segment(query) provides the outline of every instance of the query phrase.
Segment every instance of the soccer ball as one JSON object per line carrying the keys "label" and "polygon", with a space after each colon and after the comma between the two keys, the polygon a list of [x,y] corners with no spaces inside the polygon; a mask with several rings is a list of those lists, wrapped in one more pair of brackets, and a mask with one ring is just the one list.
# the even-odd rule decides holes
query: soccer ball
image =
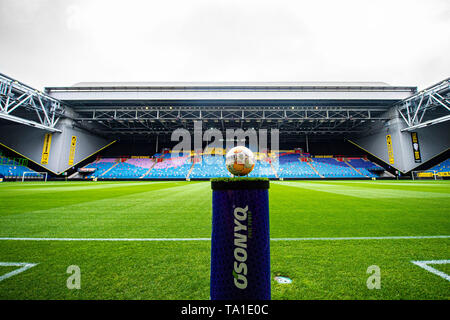
{"label": "soccer ball", "polygon": [[252,151],[245,147],[241,146],[237,146],[229,150],[226,156],[226,166],[228,170],[232,175],[237,176],[241,176],[248,175],[253,169],[255,165],[255,159]]}

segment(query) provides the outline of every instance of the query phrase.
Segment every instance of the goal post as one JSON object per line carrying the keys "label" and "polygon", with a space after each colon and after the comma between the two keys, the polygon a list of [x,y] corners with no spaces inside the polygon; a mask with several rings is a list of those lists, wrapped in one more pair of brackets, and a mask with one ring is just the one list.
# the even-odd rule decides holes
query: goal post
{"label": "goal post", "polygon": [[[22,177],[22,182],[24,182],[27,175],[29,176],[43,179],[44,182],[47,182],[48,173],[46,172],[42,172],[28,171],[24,171]],[[38,174],[37,176],[35,175]]]}
{"label": "goal post", "polygon": [[412,180],[436,180],[440,177],[439,176],[438,172],[433,170],[434,171],[412,171]]}

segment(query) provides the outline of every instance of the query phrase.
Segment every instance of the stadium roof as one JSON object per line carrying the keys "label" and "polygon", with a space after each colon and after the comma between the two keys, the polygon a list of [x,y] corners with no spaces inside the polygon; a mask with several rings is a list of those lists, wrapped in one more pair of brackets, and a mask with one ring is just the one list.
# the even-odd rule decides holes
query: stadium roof
{"label": "stadium roof", "polygon": [[388,117],[384,113],[396,103],[416,93],[418,88],[409,86],[392,86],[383,82],[83,82],[67,87],[47,87],[45,92],[72,108],[77,114],[74,120],[82,124],[95,124],[101,133],[114,135],[159,134],[169,134],[179,127],[193,131],[193,121],[201,120],[210,128],[214,127],[223,131],[229,128],[257,128],[264,129],[277,128],[285,135],[326,133],[331,134],[355,133],[367,130],[367,124],[387,121]]}
{"label": "stadium roof", "polygon": [[384,82],[79,82],[71,86],[74,87],[84,87],[82,88],[91,87],[137,87],[389,87],[390,85]]}
{"label": "stadium roof", "polygon": [[52,97],[67,102],[73,106],[90,101],[93,102],[136,101],[152,103],[191,102],[245,102],[269,102],[273,103],[329,100],[346,101],[385,101],[396,102],[408,97],[417,92],[417,88],[409,86],[391,86],[382,82],[83,82],[67,87],[46,87],[46,92]]}

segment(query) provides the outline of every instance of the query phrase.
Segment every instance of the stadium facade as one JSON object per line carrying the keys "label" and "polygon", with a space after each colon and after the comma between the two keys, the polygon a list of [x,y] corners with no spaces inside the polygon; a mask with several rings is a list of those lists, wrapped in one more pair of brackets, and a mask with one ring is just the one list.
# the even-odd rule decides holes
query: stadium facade
{"label": "stadium facade", "polygon": [[79,83],[69,87],[47,87],[43,93],[5,75],[0,75],[0,142],[3,147],[12,150],[56,175],[60,175],[114,143],[141,140],[151,145],[148,149],[155,152],[165,146],[169,146],[170,136],[176,128],[183,128],[193,133],[195,121],[201,121],[205,129],[214,128],[224,132],[228,129],[278,129],[280,134],[280,144],[301,145],[306,151],[313,140],[330,141],[344,139],[361,150],[361,154],[368,154],[389,166],[403,173],[409,172],[448,150],[450,145],[450,79],[446,79],[420,92],[413,86],[393,86],[380,82],[302,82],[170,83]]}

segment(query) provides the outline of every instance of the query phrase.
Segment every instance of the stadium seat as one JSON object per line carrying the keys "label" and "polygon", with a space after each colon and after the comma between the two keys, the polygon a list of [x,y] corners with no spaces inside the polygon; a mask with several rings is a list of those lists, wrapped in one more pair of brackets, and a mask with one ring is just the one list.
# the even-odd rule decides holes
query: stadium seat
{"label": "stadium seat", "polygon": [[118,162],[118,158],[102,158],[91,163],[84,167],[87,168],[94,168],[97,170],[96,171],[86,176],[89,178],[101,177],[103,173],[110,169],[110,168]]}
{"label": "stadium seat", "polygon": [[[192,157],[196,153],[190,152],[184,154],[168,153],[163,154],[157,153],[151,158],[102,158],[88,165],[84,168],[96,168],[95,172],[88,175],[88,179],[97,177],[111,179],[183,179],[188,177],[192,179],[222,177],[232,177],[225,165],[224,150],[214,151],[209,150],[208,152]],[[339,158],[329,157],[323,157],[311,158],[309,154],[300,154],[290,150],[281,152],[275,152],[268,155],[264,153],[255,153],[256,160],[255,167],[248,177],[262,177],[275,178],[275,170],[279,178],[347,178],[378,177],[383,168],[367,160],[355,157],[347,159],[348,164]],[[442,163],[442,168],[449,168],[450,163]],[[192,166],[192,159],[196,158],[196,163]]]}
{"label": "stadium seat", "polygon": [[195,163],[194,167],[189,177],[192,178],[203,178],[224,177],[231,177],[231,175],[226,168],[225,163],[225,157],[222,155],[204,155],[200,157],[200,162]]}
{"label": "stadium seat", "polygon": [[368,160],[365,160],[361,158],[352,158],[347,160],[350,164],[364,175],[368,177],[378,177],[380,173],[384,171],[384,169]]}
{"label": "stadium seat", "polygon": [[35,179],[40,178],[43,176],[42,175],[27,167],[19,164],[19,163],[13,160],[9,159],[5,157],[1,157],[0,162],[0,174],[5,177],[3,178],[14,179],[20,179],[23,177],[23,173],[27,171],[27,179],[31,179],[29,178]]}
{"label": "stadium seat", "polygon": [[[278,169],[277,171],[279,178],[321,178],[306,162],[301,162],[299,158],[301,156],[296,153],[278,153],[279,160],[278,165]],[[274,165],[276,168],[276,163]]]}
{"label": "stadium seat", "polygon": [[437,165],[433,167],[426,171],[429,172],[435,172],[433,171],[440,172],[450,172],[450,159],[447,159]]}
{"label": "stadium seat", "polygon": [[356,178],[365,177],[359,173],[354,169],[349,166],[343,161],[339,161],[334,158],[313,158],[312,164],[316,169],[319,173],[321,175],[327,178]]}
{"label": "stadium seat", "polygon": [[192,165],[190,161],[190,154],[181,156],[169,153],[164,155],[164,160],[155,164],[155,165],[144,178],[171,179],[182,179],[186,177]]}

